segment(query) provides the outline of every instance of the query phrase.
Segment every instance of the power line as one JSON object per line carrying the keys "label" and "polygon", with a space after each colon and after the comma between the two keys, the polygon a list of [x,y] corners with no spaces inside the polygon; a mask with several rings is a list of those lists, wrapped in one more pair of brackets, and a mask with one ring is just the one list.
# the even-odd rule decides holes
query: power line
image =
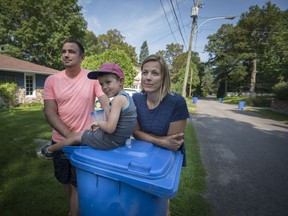
{"label": "power line", "polygon": [[[153,44],[165,38],[178,31],[178,29],[174,31],[173,32],[166,35],[148,44],[149,45]],[[182,28],[188,27],[186,26],[191,25],[191,23],[187,23],[189,24],[187,24]]]}
{"label": "power line", "polygon": [[178,0],[176,0],[177,10],[178,8],[178,13],[179,13],[182,25],[182,27],[184,30],[185,35],[187,40],[188,40],[188,38],[185,30],[183,21],[179,7]]}
{"label": "power line", "polygon": [[[148,47],[153,44],[165,38],[170,36],[172,34],[178,31],[178,30],[179,29],[175,30],[171,33],[167,34],[160,38],[159,38],[152,42],[148,44],[147,43]],[[190,25],[191,25],[190,21],[189,23],[182,27],[184,28]]]}
{"label": "power line", "polygon": [[177,25],[177,18],[175,14],[174,12],[173,14],[172,4],[171,6],[170,0],[167,0],[167,4],[168,4],[171,12],[174,20]]}
{"label": "power line", "polygon": [[167,21],[168,25],[173,36],[176,43],[178,43],[173,32],[168,19],[163,5],[162,0],[160,0],[162,6],[163,12],[164,10],[165,17]]}
{"label": "power line", "polygon": [[170,1],[172,8],[173,13],[176,19],[176,23],[180,33],[182,40],[186,50],[187,50],[186,44],[181,30],[178,18],[176,13],[175,10],[172,0],[170,0]]}

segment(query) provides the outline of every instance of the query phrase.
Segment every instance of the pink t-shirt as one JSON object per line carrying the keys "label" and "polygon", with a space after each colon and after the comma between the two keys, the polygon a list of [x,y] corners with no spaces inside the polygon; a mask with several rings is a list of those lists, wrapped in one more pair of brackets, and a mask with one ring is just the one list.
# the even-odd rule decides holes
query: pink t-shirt
{"label": "pink t-shirt", "polygon": [[[90,113],[94,110],[95,102],[95,98],[104,95],[98,80],[92,80],[87,78],[88,70],[82,69],[80,73],[76,77],[72,79],[66,76],[65,70],[58,73],[50,76],[46,79],[44,87],[44,100],[56,100],[58,107],[58,114],[61,119],[71,131],[77,132],[89,128],[92,121]],[[59,142],[65,138],[57,132],[54,128],[52,134],[52,138],[55,142]]]}

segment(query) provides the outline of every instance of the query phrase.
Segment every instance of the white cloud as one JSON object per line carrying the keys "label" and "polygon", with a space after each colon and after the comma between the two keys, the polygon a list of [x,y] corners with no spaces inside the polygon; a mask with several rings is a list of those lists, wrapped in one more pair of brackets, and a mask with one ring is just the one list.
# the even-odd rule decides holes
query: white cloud
{"label": "white cloud", "polygon": [[[150,11],[150,13],[143,13],[143,16],[139,11],[133,12],[136,14],[130,14],[131,20],[129,17],[125,23],[125,21],[118,25],[118,29],[125,38],[126,42],[136,47],[136,52],[138,53],[143,42],[146,40],[148,44],[149,51],[155,52],[161,49],[163,49],[166,47],[162,47],[160,42],[152,44],[155,49],[152,50],[149,44],[154,42],[158,40],[162,37],[168,34],[167,29],[167,22],[164,15],[162,8],[160,8],[156,11]],[[137,16],[137,12],[139,12],[138,14]],[[134,18],[137,17],[137,19]]]}
{"label": "white cloud", "polygon": [[93,0],[79,0],[78,3],[83,6],[89,5],[92,1]]}
{"label": "white cloud", "polygon": [[88,24],[88,29],[93,32],[94,32],[94,33],[96,36],[102,33],[101,32],[102,27],[100,22],[96,16],[86,16],[86,20]]}
{"label": "white cloud", "polygon": [[[145,3],[141,1],[135,1],[134,4],[126,4],[116,1],[112,2],[96,1],[94,2],[90,0],[83,0],[79,3],[83,5],[84,16],[88,24],[88,29],[94,32],[96,36],[100,34],[104,34],[111,29],[117,29],[125,38],[125,42],[126,42],[136,48],[136,52],[139,54],[141,45],[144,41],[148,42],[149,53],[153,53],[165,49],[166,45],[175,41],[168,26],[168,24],[163,10],[160,1],[154,2],[154,0]],[[175,22],[171,13],[171,10],[167,1],[162,0],[166,14],[169,19],[169,22],[174,32],[176,29]],[[110,5],[110,9],[106,11],[100,8],[109,8]],[[176,38],[179,33],[175,32]],[[95,10],[92,12],[92,8]],[[180,40],[176,42],[181,42]]]}

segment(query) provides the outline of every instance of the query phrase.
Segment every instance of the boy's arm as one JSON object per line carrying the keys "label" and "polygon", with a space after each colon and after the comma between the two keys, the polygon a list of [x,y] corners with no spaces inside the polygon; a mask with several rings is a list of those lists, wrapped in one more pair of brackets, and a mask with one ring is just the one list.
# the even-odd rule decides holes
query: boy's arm
{"label": "boy's arm", "polygon": [[105,112],[106,116],[106,118],[108,118],[110,111],[110,107],[109,103],[110,105],[110,101],[109,98],[105,95],[100,96],[102,97],[98,97],[98,99],[100,103],[102,108]]}
{"label": "boy's arm", "polygon": [[117,126],[121,111],[121,109],[127,105],[128,101],[127,97],[122,95],[116,95],[118,96],[114,97],[111,103],[112,104],[109,116],[107,122],[97,122],[99,127],[104,131],[110,134],[112,134],[115,130]]}

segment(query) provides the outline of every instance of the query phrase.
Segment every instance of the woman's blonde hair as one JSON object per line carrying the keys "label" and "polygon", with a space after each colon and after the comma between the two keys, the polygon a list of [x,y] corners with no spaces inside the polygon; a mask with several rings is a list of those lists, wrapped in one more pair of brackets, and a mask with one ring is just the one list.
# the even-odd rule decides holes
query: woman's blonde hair
{"label": "woman's blonde hair", "polygon": [[[143,71],[143,66],[148,62],[152,61],[159,62],[161,66],[161,71],[162,81],[160,91],[160,101],[158,102],[161,102],[164,97],[168,94],[170,94],[172,93],[170,89],[171,83],[170,77],[170,73],[168,67],[168,66],[165,60],[162,56],[154,54],[153,54],[144,59],[144,60],[141,65],[141,71]],[[141,85],[142,92],[146,92],[143,89],[142,84]]]}

